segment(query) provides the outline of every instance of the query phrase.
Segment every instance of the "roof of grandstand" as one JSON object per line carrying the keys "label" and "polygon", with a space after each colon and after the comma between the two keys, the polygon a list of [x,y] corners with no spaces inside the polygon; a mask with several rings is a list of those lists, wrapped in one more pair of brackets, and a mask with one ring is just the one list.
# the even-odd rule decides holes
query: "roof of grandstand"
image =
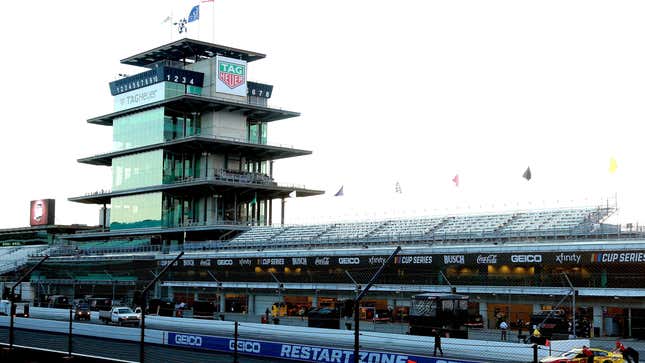
{"label": "roof of grandstand", "polygon": [[34,239],[41,242],[47,240],[47,236],[51,234],[57,234],[55,235],[75,233],[76,231],[97,229],[97,226],[75,225],[44,225],[40,226],[36,226],[4,229],[0,229],[0,245],[4,242],[16,242],[16,244],[28,244],[29,240]]}

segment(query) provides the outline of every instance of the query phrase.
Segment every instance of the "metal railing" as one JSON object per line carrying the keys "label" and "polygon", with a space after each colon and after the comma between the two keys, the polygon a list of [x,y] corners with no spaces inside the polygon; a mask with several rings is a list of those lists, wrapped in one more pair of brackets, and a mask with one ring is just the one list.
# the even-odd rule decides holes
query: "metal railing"
{"label": "metal railing", "polygon": [[[159,185],[147,186],[144,187],[151,187],[167,185],[178,185],[194,183],[198,183],[206,181],[217,181],[248,184],[271,186],[290,189],[306,189],[306,186],[302,184],[280,183],[275,182],[273,178],[265,174],[217,168],[218,169],[205,169],[202,176],[177,176],[167,175],[163,176],[163,184]],[[142,187],[122,189],[118,190],[103,189],[83,194],[83,196],[98,196],[109,195],[118,192],[125,192],[142,188]]]}

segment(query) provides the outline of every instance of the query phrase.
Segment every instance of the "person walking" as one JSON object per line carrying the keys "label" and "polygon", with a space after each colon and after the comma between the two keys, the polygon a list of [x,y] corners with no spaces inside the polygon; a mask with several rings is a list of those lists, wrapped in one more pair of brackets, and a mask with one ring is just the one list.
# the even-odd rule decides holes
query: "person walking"
{"label": "person walking", "polygon": [[620,341],[616,341],[616,349],[613,351],[617,353],[619,352],[623,355],[623,359],[627,361],[627,363],[638,363],[639,361],[639,353],[634,349],[630,347],[625,347]]}
{"label": "person walking", "polygon": [[523,327],[524,324],[521,318],[517,322],[518,329],[517,331],[518,343],[522,341],[525,338],[522,333],[523,333]]}
{"label": "person walking", "polygon": [[507,339],[507,335],[508,323],[507,325],[506,321],[502,321],[499,326],[499,327],[501,330],[501,339],[502,341],[506,341]]}
{"label": "person walking", "polygon": [[582,352],[582,353],[586,358],[587,356],[587,363],[594,363],[594,354],[588,346],[583,345]]}
{"label": "person walking", "polygon": [[437,352],[437,348],[439,350],[442,357],[443,357],[443,353],[441,345],[441,331],[436,329],[433,329],[434,339],[434,356],[436,357]]}

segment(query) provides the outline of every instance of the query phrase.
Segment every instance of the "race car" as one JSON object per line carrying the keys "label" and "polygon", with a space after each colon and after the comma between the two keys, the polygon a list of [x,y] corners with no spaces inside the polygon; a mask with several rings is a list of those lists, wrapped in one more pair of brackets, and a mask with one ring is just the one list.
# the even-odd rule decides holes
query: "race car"
{"label": "race car", "polygon": [[[587,357],[583,355],[581,347],[566,352],[558,356],[551,356],[541,359],[539,363],[587,363]],[[621,353],[615,353],[596,348],[589,348],[594,354],[594,363],[624,363]]]}

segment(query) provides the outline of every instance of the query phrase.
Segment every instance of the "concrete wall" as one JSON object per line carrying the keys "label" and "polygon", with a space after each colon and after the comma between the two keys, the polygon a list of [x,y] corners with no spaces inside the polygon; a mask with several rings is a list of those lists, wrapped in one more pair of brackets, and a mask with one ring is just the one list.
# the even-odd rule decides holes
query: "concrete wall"
{"label": "concrete wall", "polygon": [[247,130],[246,117],[238,112],[230,112],[222,111],[214,113],[210,112],[202,114],[202,135],[213,135],[223,137],[243,140],[247,140]]}

